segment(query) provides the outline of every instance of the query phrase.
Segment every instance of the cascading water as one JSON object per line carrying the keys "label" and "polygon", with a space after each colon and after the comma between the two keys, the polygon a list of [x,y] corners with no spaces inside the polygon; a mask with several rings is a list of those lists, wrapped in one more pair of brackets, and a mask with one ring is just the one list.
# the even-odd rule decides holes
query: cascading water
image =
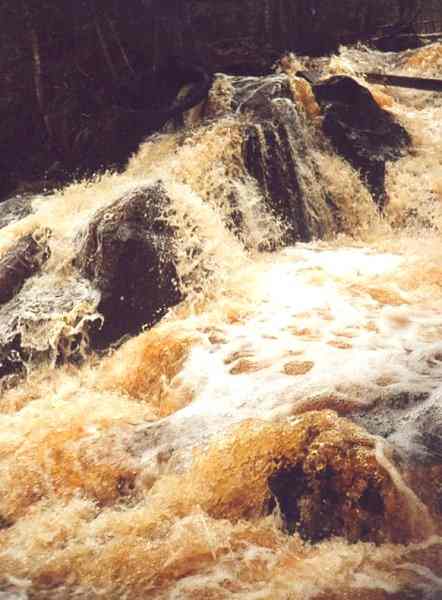
{"label": "cascading water", "polygon": [[[19,209],[16,220],[1,221],[0,252],[3,257],[23,235],[33,234],[48,251],[43,266],[0,311],[1,343],[7,346],[19,337],[26,350],[26,378],[8,375],[0,403],[0,599],[54,598],[283,599],[433,599],[442,597],[441,481],[442,289],[441,245],[442,209],[442,99],[431,93],[372,88],[375,100],[396,116],[412,136],[412,150],[387,168],[386,186],[390,202],[382,219],[356,171],[334,153],[318,127],[320,112],[308,84],[292,75],[289,64],[289,81],[297,106],[282,97],[273,102],[274,116],[291,112],[297,128],[297,138],[254,122],[240,108],[256,96],[256,80],[241,82],[226,76],[217,77],[206,106],[188,114],[186,130],[164,134],[144,143],[124,172],[78,183],[48,197],[33,197],[28,214]],[[162,216],[175,233],[176,275],[184,298],[159,323],[99,357],[87,352],[89,327],[99,316],[100,293],[75,270],[74,261],[93,216],[131,191],[160,182],[171,199]],[[304,63],[326,74],[355,73],[373,68],[429,76],[441,74],[442,46],[437,45],[397,55],[344,47],[336,58]],[[293,234],[264,197],[270,151],[302,163],[294,187],[303,199],[305,241],[284,246]],[[259,152],[250,177],[240,153],[245,127]],[[283,86],[280,74],[270,84]],[[203,109],[213,119],[201,122]]]}

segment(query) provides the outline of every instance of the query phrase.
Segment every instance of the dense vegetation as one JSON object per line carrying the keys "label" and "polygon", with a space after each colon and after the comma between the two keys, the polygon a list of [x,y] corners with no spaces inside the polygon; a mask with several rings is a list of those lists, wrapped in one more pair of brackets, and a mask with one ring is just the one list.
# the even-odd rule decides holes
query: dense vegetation
{"label": "dense vegetation", "polygon": [[26,181],[62,181],[76,174],[83,175],[108,166],[121,166],[143,137],[161,126],[169,115],[176,95],[182,84],[196,81],[206,87],[208,81],[203,72],[219,70],[255,73],[268,70],[274,59],[286,49],[315,53],[332,50],[341,41],[368,38],[376,34],[404,30],[415,22],[425,0],[375,0],[359,2],[344,0],[338,3],[321,0],[94,0],[4,0],[0,7],[0,72],[3,80],[0,95],[0,197],[4,197]]}

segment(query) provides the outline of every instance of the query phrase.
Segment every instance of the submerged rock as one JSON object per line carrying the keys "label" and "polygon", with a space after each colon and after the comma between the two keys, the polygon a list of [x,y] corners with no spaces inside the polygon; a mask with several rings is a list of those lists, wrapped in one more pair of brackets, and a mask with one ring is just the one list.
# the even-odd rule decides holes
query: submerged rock
{"label": "submerged rock", "polygon": [[390,541],[399,543],[424,538],[431,526],[429,518],[418,501],[419,519],[414,505],[402,490],[397,487],[392,462],[378,450],[375,439],[361,428],[328,410],[307,412],[296,418],[271,423],[254,419],[246,420],[232,427],[233,414],[218,420],[216,415],[202,415],[186,419],[178,413],[157,423],[142,426],[131,440],[130,451],[135,455],[142,456],[146,471],[141,476],[144,486],[166,469],[187,473],[181,482],[193,504],[200,506],[213,518],[234,520],[255,519],[279,511],[283,529],[289,533],[298,533],[305,539],[315,542],[335,536],[344,537],[353,542],[362,540],[380,543]]}
{"label": "submerged rock", "polygon": [[114,203],[98,212],[90,225],[75,263],[82,275],[92,283],[101,294],[98,310],[104,319],[101,329],[95,328],[91,333],[91,345],[96,348],[104,348],[125,335],[138,333],[144,325],[152,325],[164,315],[168,308],[178,303],[181,299],[176,268],[176,255],[174,245],[174,231],[167,222],[163,212],[170,207],[170,200],[162,185],[158,183],[152,186],[136,189]]}
{"label": "submerged rock", "polygon": [[32,212],[32,205],[33,197],[30,195],[17,195],[0,202],[0,229],[9,225],[10,224],[23,218]]}
{"label": "submerged rock", "polygon": [[[95,312],[98,301],[98,294],[89,283],[75,273],[67,276],[65,272],[53,273],[45,271],[28,278],[21,289],[7,302],[0,306],[0,331],[1,335],[0,356],[0,378],[11,375],[19,375],[28,371],[34,366],[44,361],[54,365],[65,361],[80,362],[89,346],[88,332],[91,322],[95,322],[100,316]],[[0,383],[8,386],[9,377]]]}
{"label": "submerged rock", "polygon": [[37,272],[49,257],[49,250],[44,238],[37,239],[32,235],[26,235],[19,240],[4,256],[0,258],[0,305],[9,301],[21,288],[26,280]]}
{"label": "submerged rock", "polygon": [[[21,352],[20,336],[16,332],[12,334],[5,323],[14,319],[14,311],[8,311],[8,304],[19,293],[26,281],[38,272],[49,257],[50,251],[47,243],[48,231],[42,235],[27,235],[23,237],[9,250],[0,258],[0,330],[1,334],[0,351],[0,379],[7,375],[23,372],[23,356]],[[15,321],[19,322],[19,313],[15,317]],[[6,315],[4,321],[2,318],[2,314]]]}
{"label": "submerged rock", "polygon": [[[442,403],[442,389],[429,381],[429,388],[426,392],[420,388],[400,389],[384,393],[369,409],[353,414],[352,419],[372,434],[385,439],[389,447],[393,449],[398,460],[407,466],[407,483],[439,520],[442,513]],[[436,355],[440,361],[440,353]]]}
{"label": "submerged rock", "polygon": [[412,462],[428,464],[435,464],[440,463],[442,456],[442,389],[437,388],[432,391],[411,390],[383,396],[375,406],[370,410],[354,416],[355,421],[359,423],[371,433],[384,438],[405,455],[407,459]]}
{"label": "submerged rock", "polygon": [[386,161],[394,161],[400,158],[411,141],[409,134],[395,119],[390,113],[379,107],[369,90],[348,76],[335,76],[314,86],[315,95],[324,112],[323,131],[330,140],[336,151],[348,161],[355,169],[359,170],[369,189],[381,209],[386,203],[385,183]]}

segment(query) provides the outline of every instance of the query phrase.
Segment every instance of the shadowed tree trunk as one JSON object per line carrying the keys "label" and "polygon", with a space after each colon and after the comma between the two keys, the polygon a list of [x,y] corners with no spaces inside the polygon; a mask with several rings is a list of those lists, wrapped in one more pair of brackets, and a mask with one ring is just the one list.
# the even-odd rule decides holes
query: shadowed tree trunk
{"label": "shadowed tree trunk", "polygon": [[113,81],[117,81],[118,77],[118,69],[112,58],[110,48],[106,31],[109,21],[105,6],[99,6],[98,0],[93,0],[94,22],[94,26],[101,50],[107,66]]}
{"label": "shadowed tree trunk", "polygon": [[43,76],[43,70],[40,41],[38,33],[35,24],[31,9],[26,0],[22,0],[23,12],[29,39],[29,45],[32,53],[33,71],[33,78],[35,91],[35,95],[40,114],[49,139],[51,139],[51,129],[49,123],[45,87]]}
{"label": "shadowed tree trunk", "polygon": [[145,6],[152,12],[154,32],[156,65],[159,57],[166,57],[171,54],[185,55],[201,61],[213,69],[222,69],[239,67],[256,71],[267,68],[283,52],[289,50],[302,53],[322,53],[335,49],[339,44],[368,39],[373,36],[405,29],[416,19],[422,0],[342,0],[335,2],[326,0],[145,0]]}
{"label": "shadowed tree trunk", "polygon": [[420,5],[420,10],[416,22],[416,29],[418,33],[431,34],[442,33],[442,4],[440,0],[421,0]]}
{"label": "shadowed tree trunk", "polygon": [[[7,181],[6,194],[21,179],[41,177],[50,169],[51,177],[62,179],[70,173],[83,174],[115,164],[121,165],[121,151],[115,158],[114,144],[119,145],[119,113],[115,109],[146,111],[146,116],[136,115],[137,124],[148,123],[148,129],[137,128],[136,139],[122,140],[122,146],[133,151],[144,136],[160,128],[169,109],[179,110],[174,102],[180,85],[195,83],[193,65],[207,73],[203,83],[216,71],[255,75],[269,73],[275,61],[288,51],[305,54],[321,54],[335,51],[341,43],[350,43],[405,30],[416,21],[418,12],[432,0],[244,0],[130,0],[84,0],[74,3],[70,0],[22,0],[16,3],[8,2],[0,3],[0,20],[4,25],[0,34],[0,65],[3,77],[0,98],[0,120],[6,125],[0,133],[0,144],[5,147],[0,156],[0,180]],[[183,63],[190,66],[191,79],[183,79]],[[101,141],[115,132],[112,143],[103,148]]]}

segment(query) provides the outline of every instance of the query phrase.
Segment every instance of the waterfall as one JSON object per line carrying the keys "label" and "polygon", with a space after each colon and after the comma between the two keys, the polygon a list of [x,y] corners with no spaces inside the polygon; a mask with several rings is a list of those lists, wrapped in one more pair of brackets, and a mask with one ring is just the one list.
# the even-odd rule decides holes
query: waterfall
{"label": "waterfall", "polygon": [[437,76],[442,66],[442,46],[436,44],[395,55],[346,46],[330,58],[285,57],[271,76],[245,77],[217,74],[207,99],[185,116],[183,128],[172,123],[140,146],[123,173],[108,172],[46,195],[9,199],[6,217],[0,214],[0,279],[6,271],[11,282],[0,308],[0,597],[5,599],[136,598],[340,599],[437,598],[442,592],[441,454],[442,302],[442,99],[435,94],[367,85],[375,101],[409,136],[410,146],[385,161],[386,208],[380,212],[363,172],[339,153],[323,125],[324,108],[299,70],[308,69],[322,79],[374,69],[412,75]]}

